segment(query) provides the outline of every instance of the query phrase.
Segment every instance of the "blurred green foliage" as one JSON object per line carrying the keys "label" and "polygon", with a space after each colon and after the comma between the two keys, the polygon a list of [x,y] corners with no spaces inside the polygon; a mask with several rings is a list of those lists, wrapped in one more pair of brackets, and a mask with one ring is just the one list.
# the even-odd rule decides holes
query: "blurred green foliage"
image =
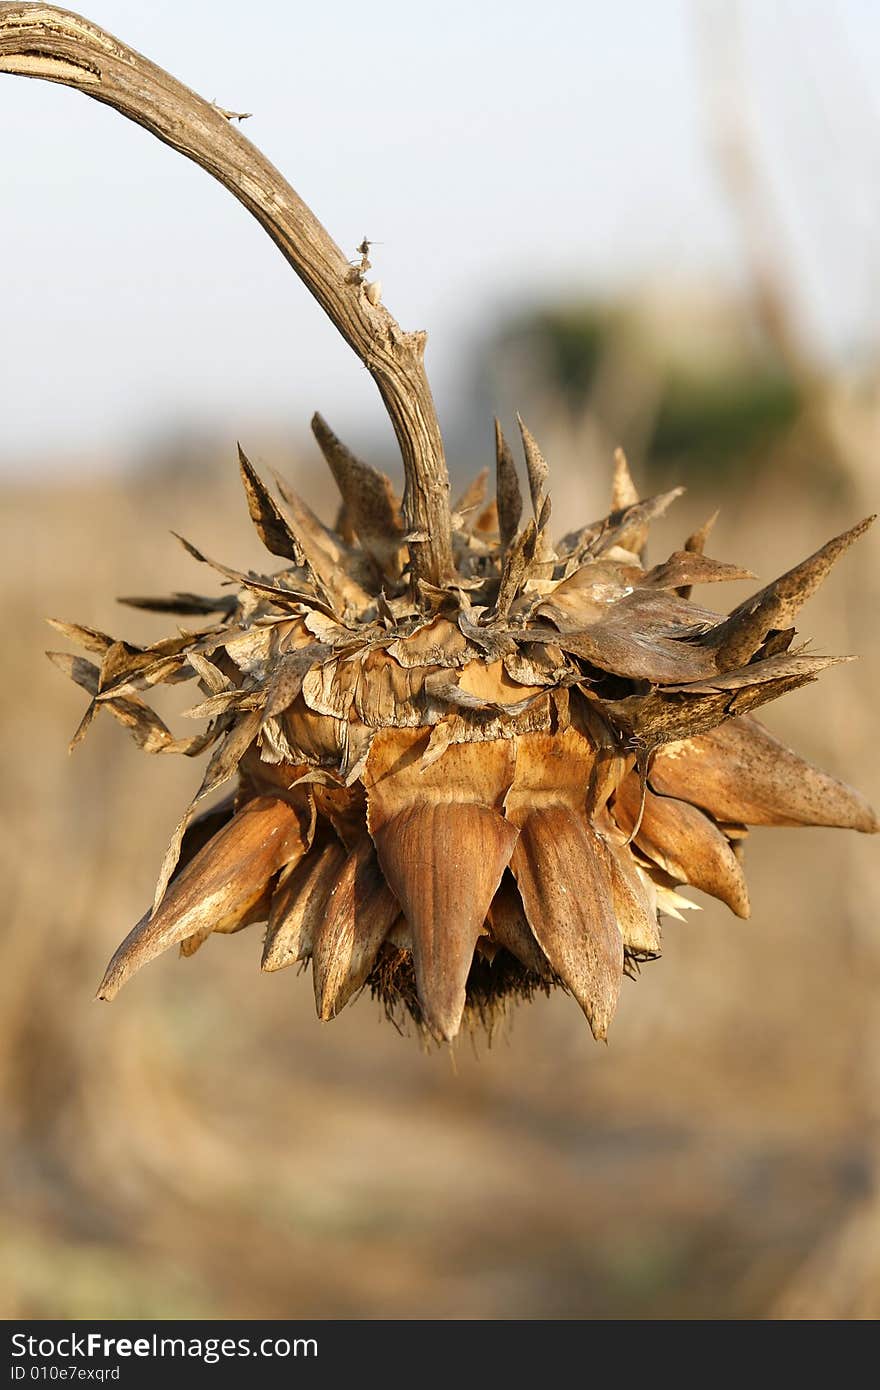
{"label": "blurred green foliage", "polygon": [[[655,482],[674,479],[697,486],[737,481],[760,472],[772,452],[782,449],[805,407],[800,388],[747,321],[715,322],[690,341],[672,316],[666,346],[662,323],[643,321],[639,301],[606,305],[592,302],[537,307],[512,319],[497,337],[492,352],[495,376],[503,381],[512,361],[525,364],[532,389],[549,395],[574,417],[588,409],[596,413],[600,426],[626,446],[625,420],[602,417],[605,406],[626,400],[630,384],[634,394],[650,383],[653,416],[644,464]],[[612,390],[606,390],[609,366],[615,377]]]}
{"label": "blurred green foliage", "polygon": [[650,457],[666,473],[669,465],[686,479],[701,480],[705,475],[722,481],[736,469],[736,476],[741,480],[743,467],[755,468],[777,440],[781,440],[797,419],[801,404],[797,388],[781,371],[747,369],[738,374],[702,379],[678,373],[671,374],[666,382],[655,426]]}

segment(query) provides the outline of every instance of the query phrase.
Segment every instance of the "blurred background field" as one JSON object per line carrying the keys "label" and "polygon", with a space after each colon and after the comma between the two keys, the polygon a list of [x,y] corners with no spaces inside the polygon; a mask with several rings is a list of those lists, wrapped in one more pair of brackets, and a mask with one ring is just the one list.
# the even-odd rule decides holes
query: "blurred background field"
{"label": "blurred background field", "polygon": [[[160,636],[162,620],[115,605],[116,595],[200,588],[204,576],[168,533],[172,528],[240,569],[259,560],[235,474],[235,432],[257,465],[278,467],[328,520],[335,502],[297,418],[273,412],[245,376],[227,423],[157,389],[148,424],[74,415],[60,437],[52,360],[58,345],[50,334],[22,378],[40,385],[30,408],[17,399],[9,439],[0,430],[5,669],[0,691],[4,745],[2,868],[7,891],[5,966],[0,978],[0,1196],[0,1314],[7,1317],[870,1318],[880,1315],[880,882],[875,841],[834,831],[756,830],[746,846],[753,918],[744,923],[696,892],[703,911],[665,925],[663,957],[625,985],[608,1047],[596,1046],[574,1002],[559,995],[516,1010],[498,1035],[428,1052],[393,1029],[366,997],[328,1026],[315,1021],[309,976],[259,974],[260,927],[209,941],[192,961],[161,957],[108,1006],[92,998],[107,957],[149,901],[167,839],[201,772],[186,759],[144,756],[110,720],[99,720],[71,762],[64,751],[83,709],[82,695],[45,661],[47,615],[78,620],[139,642]],[[649,555],[660,560],[720,504],[711,553],[770,579],[877,505],[880,379],[870,296],[877,235],[856,179],[825,206],[839,173],[814,169],[795,217],[779,214],[774,160],[802,155],[813,134],[782,102],[788,144],[756,143],[725,96],[731,76],[710,38],[694,41],[694,72],[713,93],[699,122],[739,254],[737,275],[669,273],[669,248],[658,244],[651,271],[609,288],[595,268],[523,297],[502,286],[477,328],[439,334],[438,354],[458,353],[457,375],[441,372],[441,410],[456,484],[490,461],[490,413],[520,407],[549,457],[559,529],[607,508],[612,447],[623,442],[645,493],[684,480],[689,492],[655,528]],[[880,682],[878,542],[872,535],[847,557],[801,617],[815,650],[863,654],[764,712],[765,723],[800,752],[880,800],[875,710]],[[841,139],[852,167],[868,170],[879,146],[867,116],[847,125],[832,102],[849,59],[834,48],[796,70],[819,93],[825,148]],[[854,274],[865,291],[845,342],[818,327],[802,249],[811,239],[826,253],[825,298]],[[295,376],[319,313],[284,333],[263,305],[269,343],[249,338],[248,355]],[[102,356],[97,333],[75,394],[111,402],[127,368]],[[94,17],[146,49],[122,3],[94,7]],[[349,443],[367,453],[376,414],[341,411]],[[33,279],[31,316],[50,322],[53,289]],[[169,24],[153,54],[186,78]],[[738,584],[697,598],[731,607],[748,591]],[[337,424],[333,374],[314,402]],[[850,5],[844,35],[857,42],[865,9]],[[140,332],[134,316],[117,342],[120,360]],[[386,440],[369,454],[398,476]],[[388,304],[412,328],[411,316],[386,284]],[[225,351],[203,326],[200,352]],[[378,26],[394,22],[394,5],[378,6]],[[6,110],[27,84],[6,82]],[[302,190],[333,226],[319,192]]]}

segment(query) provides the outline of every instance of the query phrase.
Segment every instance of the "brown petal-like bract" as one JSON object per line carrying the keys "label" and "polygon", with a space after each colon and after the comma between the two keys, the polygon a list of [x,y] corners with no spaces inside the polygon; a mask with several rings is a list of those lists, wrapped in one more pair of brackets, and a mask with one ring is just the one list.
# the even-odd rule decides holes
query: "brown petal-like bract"
{"label": "brown petal-like bract", "polygon": [[633,836],[636,845],[654,862],[674,879],[700,889],[721,900],[739,916],[745,918],[749,916],[748,892],[742,868],[727,839],[714,821],[689,803],[670,797],[657,796],[646,789],[642,806],[638,778],[632,773],[619,786],[612,812],[621,828]]}
{"label": "brown petal-like bract", "polygon": [[142,920],[122,944],[110,962],[98,992],[101,998],[111,999],[134,972],[166,948],[205,928],[240,920],[263,894],[271,877],[306,852],[300,816],[287,802],[277,798],[259,797],[252,800],[205,844],[174,880],[156,911]]}
{"label": "brown petal-like bract", "polygon": [[611,885],[604,861],[584,820],[567,807],[558,804],[537,811],[525,817],[511,862],[530,926],[549,963],[580,1004],[596,1038],[605,1038],[618,1001],[624,961],[622,936],[614,915]]}
{"label": "brown petal-like bract", "polygon": [[379,862],[411,928],[417,992],[426,1023],[434,1034],[448,1041],[458,1033],[466,1001],[466,986],[476,944],[517,837],[516,829],[495,811],[478,804],[453,801],[410,806],[375,832]]}
{"label": "brown petal-like bract", "polygon": [[319,1017],[326,1020],[333,1017],[365,983],[381,947],[400,912],[399,904],[379,867],[371,841],[365,836],[357,848],[350,853],[330,892],[326,912],[314,935],[312,947],[315,998]]}
{"label": "brown petal-like bract", "polygon": [[650,776],[651,787],[660,794],[686,799],[711,814],[717,821],[780,826],[829,826],[874,833],[879,828],[876,816],[862,794],[810,764],[779,741],[753,717],[745,716],[722,723],[708,733],[659,749]]}

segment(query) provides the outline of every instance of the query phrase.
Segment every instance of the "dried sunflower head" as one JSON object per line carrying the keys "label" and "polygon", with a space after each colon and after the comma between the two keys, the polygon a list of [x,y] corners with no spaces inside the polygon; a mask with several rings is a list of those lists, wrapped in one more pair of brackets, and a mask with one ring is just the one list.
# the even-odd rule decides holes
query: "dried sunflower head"
{"label": "dried sunflower head", "polygon": [[[467,1014],[489,1022],[508,999],[560,985],[576,996],[596,1037],[606,1036],[624,971],[660,952],[659,918],[692,906],[677,890],[694,885],[748,915],[740,848],[748,824],[833,825],[874,832],[878,823],[863,798],[781,746],[751,715],[759,705],[805,683],[838,658],[809,656],[794,646],[793,618],[842,552],[867,528],[863,521],[725,615],[691,602],[691,585],[750,576],[704,555],[708,526],[662,564],[646,569],[642,559],[648,527],[677,494],[639,500],[622,455],[617,458],[610,515],[553,540],[545,459],[520,421],[531,506],[524,525],[517,469],[500,429],[496,429],[496,497],[488,502],[484,475],[450,508],[442,439],[424,371],[424,334],[402,332],[368,281],[368,242],[350,263],[287,183],[231,124],[230,118],[89,22],[48,5],[6,5],[0,15],[0,69],[68,84],[119,110],[207,168],[255,215],[373,375],[398,436],[407,484],[400,502],[387,478],[354,457],[317,415],[312,426],[343,497],[338,523],[330,529],[286,486],[277,502],[242,454],[241,468],[250,514],[269,552],[284,562],[265,575],[238,572],[187,549],[234,584],[235,592],[128,602],[205,622],[143,649],[71,623],[55,625],[100,659],[52,655],[91,698],[74,742],[102,708],[118,718],[148,752],[211,753],[205,776],[168,849],[153,905],[113,956],[99,993],[110,999],[134,971],[172,944],[189,956],[210,936],[264,921],[263,969],[311,960],[318,1013],[329,1019],[365,986],[439,1040],[454,1038]],[[177,740],[142,697],[156,683],[195,680],[205,732]],[[199,817],[197,805],[232,779],[234,792]]]}
{"label": "dried sunflower head", "polygon": [[[325,528],[287,485],[282,509],[241,454],[241,471],[252,519],[265,545],[286,564],[269,575],[241,574],[186,548],[237,586],[235,596],[127,600],[166,612],[221,615],[208,625],[141,650],[87,628],[55,624],[101,657],[98,663],[56,656],[92,697],[84,724],[105,707],[150,751],[215,752],[163,865],[155,904],[116,952],[99,992],[109,999],[138,967],[172,944],[191,955],[208,936],[267,921],[261,964],[266,971],[311,959],[318,1015],[328,1020],[367,984],[393,1016],[405,1010],[437,1038],[454,1038],[466,1013],[489,1021],[506,1000],[560,984],[576,996],[597,1038],[606,1035],[626,966],[660,953],[659,917],[693,905],[677,891],[691,884],[749,915],[740,851],[748,824],[837,825],[872,832],[878,824],[863,798],[778,744],[750,711],[811,679],[835,658],[807,656],[793,647],[796,610],[867,523],[853,528],[724,617],[686,598],[690,585],[750,577],[703,554],[705,531],[653,569],[639,561],[648,525],[676,494],[638,501],[622,454],[617,460],[611,515],[552,543],[548,531],[547,470],[535,441],[521,425],[533,512],[524,527],[514,461],[498,428],[496,501],[487,503],[483,474],[453,509],[454,574],[442,587],[412,580],[399,506],[389,481],[353,457],[317,416],[313,428],[341,489],[344,518],[337,529]],[[197,681],[203,697],[189,713],[209,721],[205,734],[177,741],[141,697],[156,682]],[[233,777],[237,788],[224,802],[193,820],[197,803]]]}

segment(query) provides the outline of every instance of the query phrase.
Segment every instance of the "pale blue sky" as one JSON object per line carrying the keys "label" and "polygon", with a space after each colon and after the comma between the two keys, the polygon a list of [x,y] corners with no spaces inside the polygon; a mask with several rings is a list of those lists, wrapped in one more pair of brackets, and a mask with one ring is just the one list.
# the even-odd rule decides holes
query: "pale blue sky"
{"label": "pale blue sky", "polygon": [[[707,149],[696,28],[718,21],[714,0],[515,0],[427,5],[399,0],[339,0],[325,6],[257,0],[245,7],[225,0],[91,0],[84,12],[211,99],[256,114],[244,127],[347,249],[369,234],[385,301],[404,327],[429,329],[428,363],[441,417],[454,415],[475,333],[495,323],[510,302],[612,290],[650,277],[737,276],[741,262],[737,237]],[[0,463],[14,469],[55,446],[127,448],[156,425],[212,421],[235,437],[255,417],[302,429],[316,406],[342,430],[371,434],[383,426],[373,384],[255,222],[202,172],[106,108],[58,86],[0,76],[0,257],[17,272],[3,283]],[[744,94],[767,161],[811,324],[832,351],[851,355],[870,339],[877,300],[880,118],[874,84],[880,66],[880,6],[872,0],[747,0],[742,7],[750,88]]]}

